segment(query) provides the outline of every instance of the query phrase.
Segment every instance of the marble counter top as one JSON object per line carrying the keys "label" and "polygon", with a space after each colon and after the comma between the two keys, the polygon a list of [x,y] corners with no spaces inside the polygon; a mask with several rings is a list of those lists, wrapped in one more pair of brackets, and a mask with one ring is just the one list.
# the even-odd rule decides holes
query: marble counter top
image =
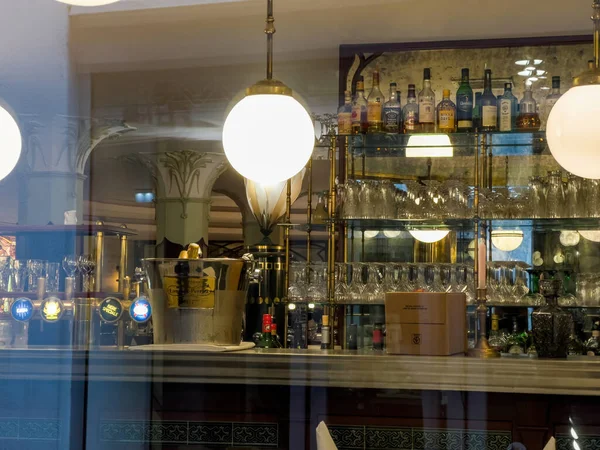
{"label": "marble counter top", "polygon": [[481,360],[462,357],[423,357],[344,353],[340,352],[280,350],[257,351],[253,350],[231,353],[208,353],[112,350],[76,351],[61,349],[40,348],[24,350],[0,350],[0,379],[35,379],[46,380],[69,379],[80,380],[84,379],[123,382],[155,382],[318,386],[352,388],[407,389],[582,395],[600,395],[600,358],[584,357],[566,360],[554,361],[525,358],[504,358],[492,360]]}

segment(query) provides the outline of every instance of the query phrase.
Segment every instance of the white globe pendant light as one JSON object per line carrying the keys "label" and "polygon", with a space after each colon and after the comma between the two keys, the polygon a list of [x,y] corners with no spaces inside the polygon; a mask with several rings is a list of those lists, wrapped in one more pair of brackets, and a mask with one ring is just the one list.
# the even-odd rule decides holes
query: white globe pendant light
{"label": "white globe pendant light", "polygon": [[600,0],[594,0],[593,7],[594,13],[592,17],[595,29],[594,40],[595,63],[589,70],[574,78],[574,86],[558,100],[552,109],[547,124],[547,138],[550,151],[559,164],[568,171],[581,177],[595,179],[600,179],[600,134],[597,126],[600,115],[600,71],[598,67],[600,56]]}
{"label": "white globe pendant light", "polygon": [[223,130],[223,145],[226,157],[234,169],[246,178],[259,183],[269,185],[289,179],[303,169],[311,157],[314,147],[314,125],[307,111],[293,96],[292,90],[281,82],[272,78],[273,58],[273,36],[275,32],[273,13],[273,0],[267,0],[268,5],[266,34],[268,47],[267,56],[267,78],[246,89],[246,97],[234,106],[226,119]]}
{"label": "white globe pendant light", "polygon": [[524,239],[524,235],[523,231],[517,230],[492,230],[491,237],[492,243],[496,248],[500,250],[509,252],[514,250],[518,248],[522,243]]}
{"label": "white globe pendant light", "polygon": [[74,6],[93,7],[106,5],[118,2],[120,0],[58,0],[56,1]]}
{"label": "white globe pendant light", "polygon": [[20,158],[22,147],[22,139],[19,127],[13,115],[6,109],[0,105],[0,180],[6,178],[13,170],[16,166]]}

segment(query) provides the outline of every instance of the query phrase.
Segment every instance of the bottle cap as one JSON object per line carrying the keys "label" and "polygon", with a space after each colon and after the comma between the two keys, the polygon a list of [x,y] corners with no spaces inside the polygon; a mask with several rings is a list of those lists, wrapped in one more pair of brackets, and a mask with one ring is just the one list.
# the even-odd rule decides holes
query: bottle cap
{"label": "bottle cap", "polygon": [[560,88],[560,76],[553,76],[552,79],[552,84],[553,88]]}
{"label": "bottle cap", "polygon": [[491,320],[499,320],[499,315],[495,314],[492,314],[491,318],[493,319]]}
{"label": "bottle cap", "polygon": [[469,69],[467,68],[462,68],[461,73],[463,78],[464,77],[468,77],[469,75]]}
{"label": "bottle cap", "polygon": [[397,87],[397,83],[393,82],[391,82],[390,85],[390,87]]}
{"label": "bottle cap", "polygon": [[271,324],[272,322],[272,318],[270,314],[264,314],[263,317],[263,324]]}
{"label": "bottle cap", "polygon": [[415,90],[415,85],[413,84],[409,84],[408,87],[409,90]]}
{"label": "bottle cap", "polygon": [[512,83],[505,83],[505,89],[512,89]]}
{"label": "bottle cap", "polygon": [[271,326],[271,332],[272,334],[276,334],[277,332],[277,325],[274,323],[272,323]]}
{"label": "bottle cap", "polygon": [[329,326],[329,316],[327,315],[323,315],[322,318],[322,325],[325,326]]}
{"label": "bottle cap", "polygon": [[445,97],[449,97],[450,95],[450,90],[448,89],[444,89],[443,92],[443,96]]}
{"label": "bottle cap", "polygon": [[424,79],[426,80],[430,80],[431,78],[431,69],[429,68],[425,68],[424,71]]}

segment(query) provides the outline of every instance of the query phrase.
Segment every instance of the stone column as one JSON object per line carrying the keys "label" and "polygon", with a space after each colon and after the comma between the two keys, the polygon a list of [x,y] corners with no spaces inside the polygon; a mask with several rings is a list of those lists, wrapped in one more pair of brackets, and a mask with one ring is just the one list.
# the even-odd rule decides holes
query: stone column
{"label": "stone column", "polygon": [[218,177],[229,167],[224,154],[183,150],[149,154],[140,154],[126,157],[132,162],[144,164],[150,171],[156,182],[156,208],[157,244],[167,246],[175,244],[182,246],[203,240],[208,245],[208,233],[210,216],[211,194],[213,186]]}

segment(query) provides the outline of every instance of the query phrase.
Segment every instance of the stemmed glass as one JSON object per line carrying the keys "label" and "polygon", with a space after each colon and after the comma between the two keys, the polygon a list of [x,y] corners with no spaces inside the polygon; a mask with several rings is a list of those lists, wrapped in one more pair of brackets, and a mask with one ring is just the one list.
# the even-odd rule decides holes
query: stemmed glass
{"label": "stemmed glass", "polygon": [[10,275],[11,273],[12,261],[10,256],[4,256],[0,258],[0,291],[7,291],[9,286]]}
{"label": "stemmed glass", "polygon": [[81,255],[77,260],[77,268],[82,275],[83,291],[88,292],[92,291],[93,287],[93,279],[92,274],[95,268],[95,262],[91,255]]}
{"label": "stemmed glass", "polygon": [[27,265],[28,281],[29,291],[34,293],[37,289],[38,283],[38,279],[44,276],[44,272],[45,262],[41,260],[27,260]]}
{"label": "stemmed glass", "polygon": [[28,278],[27,264],[26,261],[20,260],[14,260],[12,267],[12,276],[14,283],[12,286],[12,290],[15,292],[25,292],[26,283]]}

